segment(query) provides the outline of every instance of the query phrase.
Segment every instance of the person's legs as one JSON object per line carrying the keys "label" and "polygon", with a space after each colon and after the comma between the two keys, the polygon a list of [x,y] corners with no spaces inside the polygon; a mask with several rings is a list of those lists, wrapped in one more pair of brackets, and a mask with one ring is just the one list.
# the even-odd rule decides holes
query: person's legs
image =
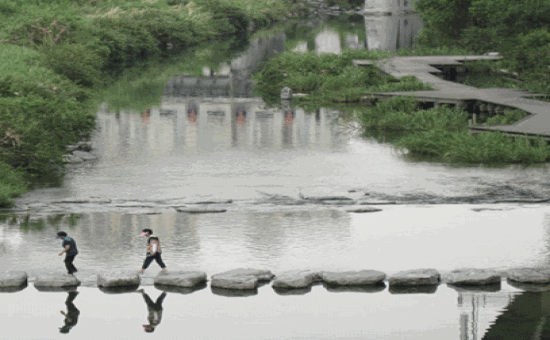
{"label": "person's legs", "polygon": [[72,262],[73,262],[76,255],[66,255],[65,260],[64,260],[66,268],[68,272],[68,274],[72,274],[77,271],[76,267],[74,266]]}
{"label": "person's legs", "polygon": [[143,263],[142,268],[140,271],[140,273],[144,273],[143,272],[150,264],[153,261],[154,257],[152,256],[147,256]]}
{"label": "person's legs", "polygon": [[160,253],[156,253],[154,256],[154,257],[156,261],[163,270],[167,269],[166,268],[166,266],[162,260],[161,255]]}

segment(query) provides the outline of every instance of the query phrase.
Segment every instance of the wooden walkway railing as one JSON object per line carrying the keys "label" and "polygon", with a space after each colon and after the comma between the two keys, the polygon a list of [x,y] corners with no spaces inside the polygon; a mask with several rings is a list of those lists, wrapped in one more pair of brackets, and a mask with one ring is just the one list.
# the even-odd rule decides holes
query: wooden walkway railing
{"label": "wooden walkway railing", "polygon": [[467,105],[483,105],[484,110],[494,113],[498,113],[511,108],[520,109],[529,113],[527,117],[511,125],[484,126],[480,125],[470,125],[470,130],[474,132],[487,132],[494,131],[514,135],[536,136],[550,139],[550,102],[539,101],[532,98],[545,95],[539,95],[520,90],[504,88],[477,88],[442,79],[438,75],[443,72],[434,66],[461,66],[461,61],[474,60],[496,60],[501,58],[497,56],[428,56],[394,57],[377,61],[363,60],[354,60],[354,64],[358,67],[369,65],[374,65],[386,74],[399,78],[412,75],[435,89],[431,91],[384,92],[373,93],[371,95],[377,98],[386,98],[396,96],[414,96],[418,101],[427,102],[432,102],[436,105],[443,103],[450,103],[463,107]]}

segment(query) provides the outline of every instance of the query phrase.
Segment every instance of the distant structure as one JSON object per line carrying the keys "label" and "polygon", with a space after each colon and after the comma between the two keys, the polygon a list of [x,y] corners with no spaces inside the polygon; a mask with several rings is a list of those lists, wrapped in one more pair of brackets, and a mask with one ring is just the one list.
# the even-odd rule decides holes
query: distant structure
{"label": "distant structure", "polygon": [[375,14],[387,15],[391,15],[396,13],[403,14],[414,12],[414,6],[417,0],[366,0],[364,10],[366,14],[370,13]]}

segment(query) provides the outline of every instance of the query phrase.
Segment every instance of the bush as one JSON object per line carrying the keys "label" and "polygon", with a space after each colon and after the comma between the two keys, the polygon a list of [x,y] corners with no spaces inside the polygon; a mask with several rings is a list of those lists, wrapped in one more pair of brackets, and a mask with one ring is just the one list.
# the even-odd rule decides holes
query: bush
{"label": "bush", "polygon": [[13,198],[20,195],[26,191],[28,185],[22,173],[17,171],[6,163],[0,161],[0,206],[2,207],[9,206],[13,205]]}

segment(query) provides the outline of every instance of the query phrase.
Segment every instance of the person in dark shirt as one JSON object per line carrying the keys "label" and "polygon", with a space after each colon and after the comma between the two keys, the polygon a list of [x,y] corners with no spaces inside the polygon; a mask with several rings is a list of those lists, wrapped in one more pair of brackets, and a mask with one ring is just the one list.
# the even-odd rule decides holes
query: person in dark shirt
{"label": "person in dark shirt", "polygon": [[75,272],[77,272],[77,268],[73,264],[75,257],[78,253],[77,247],[76,246],[76,242],[70,237],[68,237],[66,232],[61,231],[57,233],[57,238],[61,239],[63,240],[62,244],[63,250],[59,254],[60,257],[63,253],[67,253],[64,261],[69,275],[71,275]]}
{"label": "person in dark shirt", "polygon": [[77,324],[79,315],[80,313],[73,303],[73,302],[79,292],[75,291],[69,292],[65,303],[67,307],[67,313],[61,311],[61,314],[65,316],[65,320],[64,321],[65,325],[59,328],[61,333],[67,333]]}

